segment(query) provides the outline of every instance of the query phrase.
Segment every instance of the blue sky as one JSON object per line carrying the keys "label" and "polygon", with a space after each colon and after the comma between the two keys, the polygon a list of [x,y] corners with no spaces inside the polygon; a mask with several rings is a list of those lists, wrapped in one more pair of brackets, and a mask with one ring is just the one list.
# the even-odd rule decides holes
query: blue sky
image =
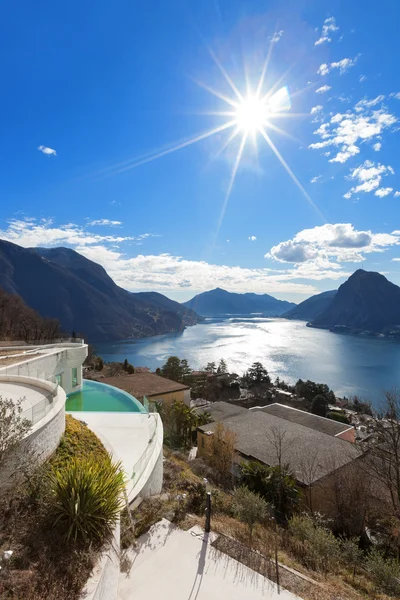
{"label": "blue sky", "polygon": [[[103,265],[118,284],[132,291],[155,290],[182,301],[203,290],[218,286],[233,291],[265,292],[297,302],[318,291],[336,288],[358,267],[380,271],[400,285],[400,160],[399,151],[400,87],[398,37],[399,6],[396,1],[354,3],[347,1],[290,1],[216,0],[133,3],[129,1],[61,4],[44,0],[38,6],[26,1],[10,3],[3,10],[0,29],[2,88],[0,107],[2,115],[0,201],[0,237],[25,246],[69,246]],[[268,105],[261,124],[268,140],[260,133],[256,92],[268,51],[272,50],[260,95]],[[204,134],[233,120],[237,124],[210,136]],[[280,103],[274,94],[284,87],[289,92]],[[241,160],[236,160],[247,132]],[[221,152],[231,133],[237,134]],[[198,143],[187,143],[200,135]]]}

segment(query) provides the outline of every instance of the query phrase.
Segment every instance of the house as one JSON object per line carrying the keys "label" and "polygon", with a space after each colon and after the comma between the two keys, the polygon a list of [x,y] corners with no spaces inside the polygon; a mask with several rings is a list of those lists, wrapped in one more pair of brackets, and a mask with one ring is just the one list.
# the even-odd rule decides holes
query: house
{"label": "house", "polygon": [[176,382],[152,373],[145,372],[135,373],[133,374],[124,374],[117,376],[106,378],[102,380],[105,383],[121,389],[125,391],[142,401],[144,397],[153,402],[165,402],[180,401],[190,406],[190,386]]}
{"label": "house", "polygon": [[[328,419],[321,421],[315,420],[307,413],[299,416],[297,409],[287,409],[296,413],[286,413],[276,407],[270,411],[255,409],[250,410],[220,402],[216,408],[207,409],[217,421],[198,427],[198,456],[207,459],[211,440],[218,421],[236,435],[235,452],[233,472],[238,474],[238,465],[251,461],[257,461],[268,466],[288,465],[297,482],[306,504],[312,504],[314,510],[319,510],[328,516],[333,516],[334,508],[331,502],[331,494],[326,491],[332,488],[339,472],[344,473],[346,469],[352,467],[361,454],[356,445],[340,437],[324,422]],[[278,416],[274,411],[279,412],[285,416]],[[343,425],[337,423],[332,421],[333,425]]]}

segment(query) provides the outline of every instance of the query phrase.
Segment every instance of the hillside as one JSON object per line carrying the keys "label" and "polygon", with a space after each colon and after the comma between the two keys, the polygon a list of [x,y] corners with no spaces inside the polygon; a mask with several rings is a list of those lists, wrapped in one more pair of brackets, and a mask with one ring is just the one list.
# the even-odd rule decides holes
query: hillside
{"label": "hillside", "polygon": [[28,342],[37,341],[46,341],[54,339],[60,335],[58,319],[44,319],[34,310],[28,307],[20,297],[6,292],[0,288],[0,340],[4,341],[19,340]]}
{"label": "hillside", "polygon": [[248,315],[254,313],[260,313],[266,316],[279,316],[290,309],[296,306],[294,303],[279,300],[267,294],[243,293],[245,294],[232,293],[217,287],[216,289],[202,293],[196,296],[182,305],[193,310],[199,314],[205,316],[240,315]]}
{"label": "hillside", "polygon": [[86,335],[89,341],[101,341],[144,337],[183,330],[185,326],[197,323],[200,318],[192,311],[186,310],[178,303],[155,293],[151,300],[140,294],[133,294],[117,286],[102,267],[68,248],[40,249],[26,249],[14,244],[0,240],[0,286],[9,293],[19,295],[29,307],[35,310],[43,317],[52,317],[58,319],[63,330]]}
{"label": "hillside", "polygon": [[346,282],[341,285],[332,301],[326,310],[312,321],[311,325],[315,327],[349,331],[366,331],[376,333],[386,333],[400,328],[400,287],[390,282],[381,274],[374,272],[369,272],[359,269]]}
{"label": "hillside", "polygon": [[310,297],[282,315],[284,318],[291,319],[295,319],[308,321],[312,321],[327,309],[338,291],[334,290],[330,290]]}

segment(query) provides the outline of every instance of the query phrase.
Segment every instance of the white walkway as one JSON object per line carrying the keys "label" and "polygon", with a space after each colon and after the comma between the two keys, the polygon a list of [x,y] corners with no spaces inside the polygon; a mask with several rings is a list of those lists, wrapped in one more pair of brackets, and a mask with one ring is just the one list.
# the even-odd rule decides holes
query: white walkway
{"label": "white walkway", "polygon": [[129,573],[120,575],[118,600],[274,600],[300,600],[296,596],[282,589],[278,595],[277,585],[233,559],[214,549],[197,529],[193,533],[180,530],[164,519],[151,528],[148,534],[141,537],[137,549],[131,551],[130,557],[133,563]]}

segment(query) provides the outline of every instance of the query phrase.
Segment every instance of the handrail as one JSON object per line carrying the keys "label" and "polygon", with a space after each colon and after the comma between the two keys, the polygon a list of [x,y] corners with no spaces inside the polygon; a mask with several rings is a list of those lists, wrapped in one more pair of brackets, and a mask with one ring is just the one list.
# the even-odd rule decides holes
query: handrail
{"label": "handrail", "polygon": [[11,365],[1,370],[0,375],[0,382],[3,377],[6,381],[9,377],[11,382],[18,382],[19,378],[23,383],[25,378],[31,381],[33,387],[35,384],[35,379],[38,383],[43,382],[47,384],[52,384],[50,388],[43,399],[22,411],[21,418],[28,420],[34,425],[48,414],[55,404],[54,399],[57,397],[59,384],[57,378],[52,374],[47,373],[42,370],[32,369],[28,363],[23,365]]}

